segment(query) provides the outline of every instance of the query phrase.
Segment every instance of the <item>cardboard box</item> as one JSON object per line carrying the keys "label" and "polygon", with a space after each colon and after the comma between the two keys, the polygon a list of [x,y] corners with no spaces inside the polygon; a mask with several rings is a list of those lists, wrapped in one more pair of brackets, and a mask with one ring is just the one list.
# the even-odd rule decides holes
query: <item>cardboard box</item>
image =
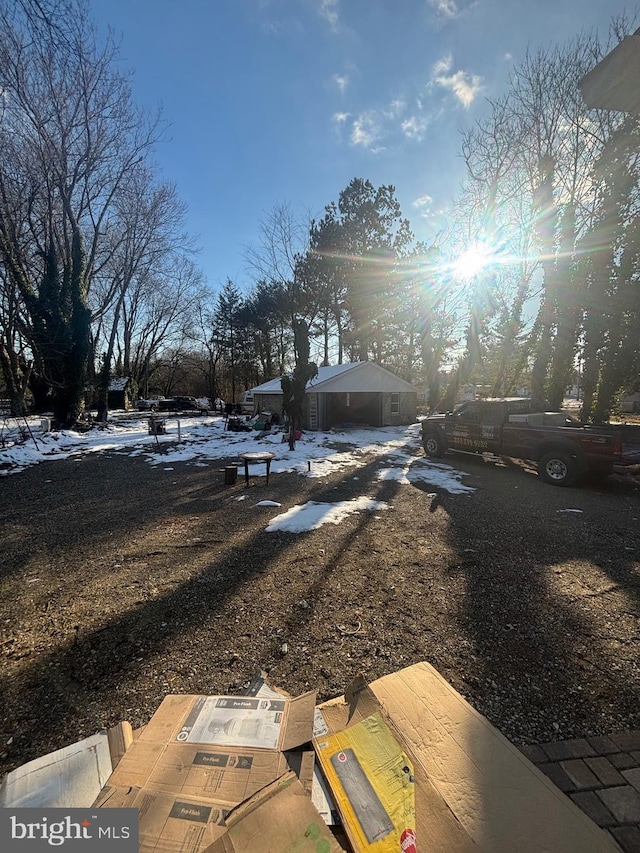
{"label": "cardboard box", "polygon": [[[125,788],[132,786],[189,797],[199,796],[212,799],[234,807],[289,770],[283,749],[291,750],[311,740],[316,693],[309,693],[295,699],[280,694],[277,699],[252,697],[205,697],[185,695],[167,696],[135,742],[126,753],[108,781],[111,786]],[[312,771],[305,760],[305,773],[310,778]]]}
{"label": "cardboard box", "polygon": [[107,785],[93,805],[100,808],[137,808],[139,812],[139,853],[148,853],[173,851],[183,853],[198,853],[208,847],[225,832],[224,819],[229,810],[225,805],[202,797],[185,797],[177,794],[160,792],[137,787],[127,788],[112,787]]}
{"label": "cardboard box", "polygon": [[334,734],[328,734],[316,740],[317,754],[326,778],[332,791],[347,834],[355,850],[388,853],[414,849],[416,836],[415,785],[413,762],[379,712]]}
{"label": "cardboard box", "polygon": [[356,679],[344,696],[319,706],[329,732],[338,732],[379,712],[412,758],[415,780],[416,834],[415,850],[441,851],[447,853],[484,850],[493,853],[540,853],[544,851],[568,853],[614,853],[618,846],[556,787],[427,663],[420,663],[368,684],[362,679]]}
{"label": "cardboard box", "polygon": [[[419,851],[517,853],[612,853],[618,849],[613,841],[590,820],[430,666],[422,662],[368,684],[357,678],[343,696],[316,707],[314,693],[295,698],[256,683],[254,697],[168,696],[134,742],[127,722],[17,769],[7,776],[0,790],[0,805],[131,807],[139,809],[141,853],[270,853],[348,850],[350,842],[325,826],[338,802],[354,850],[383,851],[391,830],[370,841],[360,816],[374,798],[400,834],[399,850],[410,853]],[[331,759],[354,752],[369,783],[359,784],[338,771],[331,773]],[[317,797],[325,783],[317,784],[320,762],[327,766],[331,798]],[[415,801],[415,836],[410,832],[413,813],[405,792],[409,786]],[[304,746],[312,737],[318,760],[315,768]],[[110,769],[109,783],[87,801],[88,793],[99,789]],[[287,757],[305,783],[297,781],[287,765]],[[322,800],[323,820],[313,802]],[[400,818],[392,811],[400,803]]]}
{"label": "cardboard box", "polygon": [[227,831],[205,853],[294,853],[339,853],[343,850],[324,823],[295,774],[290,771],[231,812],[227,817]]}
{"label": "cardboard box", "polygon": [[128,722],[122,722],[111,729],[103,731],[20,766],[5,776],[0,787],[0,807],[28,807],[39,808],[52,807],[81,808],[90,806],[133,740],[132,728]]}

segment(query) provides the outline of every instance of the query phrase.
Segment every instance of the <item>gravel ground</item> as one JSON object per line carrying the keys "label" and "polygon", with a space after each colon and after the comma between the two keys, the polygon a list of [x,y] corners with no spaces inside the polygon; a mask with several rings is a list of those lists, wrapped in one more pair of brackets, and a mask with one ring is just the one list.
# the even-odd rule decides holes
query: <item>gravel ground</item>
{"label": "gravel ground", "polygon": [[[465,471],[473,493],[452,495],[432,487],[376,480],[381,461],[363,459],[364,466],[317,481],[293,474],[273,474],[268,487],[256,468],[248,490],[241,477],[235,486],[225,486],[220,461],[207,468],[172,463],[170,472],[125,454],[110,453],[38,466],[0,480],[0,775],[32,758],[127,718],[136,727],[146,723],[166,693],[240,692],[257,669],[266,669],[272,681],[294,694],[317,687],[319,701],[342,693],[351,678],[362,672],[371,680],[420,660],[431,662],[471,703],[517,745],[640,728],[640,490],[637,483],[616,478],[564,490],[545,485],[525,466],[459,455],[445,460]],[[354,514],[340,524],[301,534],[267,533],[264,527],[275,514],[307,500],[336,501],[364,495],[389,504],[390,509]],[[264,498],[282,503],[282,510],[254,505]]]}

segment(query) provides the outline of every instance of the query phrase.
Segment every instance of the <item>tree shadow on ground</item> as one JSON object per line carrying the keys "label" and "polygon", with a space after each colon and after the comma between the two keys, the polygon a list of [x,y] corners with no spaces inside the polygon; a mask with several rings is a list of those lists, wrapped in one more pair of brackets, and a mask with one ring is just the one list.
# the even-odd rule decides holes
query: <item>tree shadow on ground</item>
{"label": "tree shadow on ground", "polygon": [[[65,572],[63,593],[49,586],[36,593],[38,616],[34,648],[12,657],[0,677],[2,728],[18,735],[10,763],[19,763],[125,717],[136,725],[145,722],[167,692],[236,692],[256,668],[277,669],[282,657],[279,635],[297,637],[305,632],[304,621],[294,619],[288,604],[300,579],[309,598],[326,587],[344,549],[367,524],[367,514],[352,518],[329,536],[332,558],[311,567],[310,577],[300,570],[300,553],[308,555],[307,535],[265,534],[266,518],[252,505],[264,497],[281,499],[285,507],[299,500],[335,501],[361,495],[378,463],[358,469],[359,480],[336,474],[330,485],[291,474],[272,478],[267,490],[262,477],[253,477],[250,489],[241,482],[229,490],[207,471],[176,465],[171,480],[158,487],[158,472],[149,477],[143,464],[130,466],[136,472],[106,520],[103,500],[89,500],[93,469],[88,460],[80,477],[78,467],[70,466],[74,488],[62,493],[58,512],[44,530],[38,529],[35,540],[51,542],[50,560],[57,563],[57,579]],[[75,510],[78,523],[70,537],[57,527],[63,516]],[[30,560],[26,556],[12,567],[14,579],[23,577]],[[123,468],[100,461],[101,474]],[[21,517],[17,502],[5,523]],[[182,532],[173,542],[167,531],[174,525]],[[270,590],[277,600],[277,612],[269,603]],[[149,491],[151,496],[141,505],[140,498]],[[89,563],[91,552],[100,556]],[[11,613],[19,622],[18,608]]]}
{"label": "tree shadow on ground", "polygon": [[[640,524],[640,496],[634,488],[617,483],[564,490],[548,486],[520,466],[488,466],[476,458],[459,464],[474,478],[464,481],[478,488],[474,495],[451,495],[439,490],[437,514],[446,517],[447,538],[456,557],[448,567],[448,575],[458,586],[456,592],[460,645],[456,666],[456,686],[490,719],[500,719],[503,732],[519,743],[611,732],[612,719],[620,730],[640,726],[640,683],[635,662],[639,649],[636,626],[640,616]],[[468,500],[482,503],[482,514],[469,511]]]}

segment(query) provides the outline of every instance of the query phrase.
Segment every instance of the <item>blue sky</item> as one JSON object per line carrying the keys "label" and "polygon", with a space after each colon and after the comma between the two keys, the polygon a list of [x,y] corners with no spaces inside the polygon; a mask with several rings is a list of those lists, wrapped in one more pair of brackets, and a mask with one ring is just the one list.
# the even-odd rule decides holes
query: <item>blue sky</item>
{"label": "blue sky", "polygon": [[123,66],[133,72],[134,101],[150,110],[161,104],[169,127],[156,155],[164,178],[175,182],[188,210],[187,226],[201,247],[197,261],[214,289],[230,277],[243,289],[250,285],[253,277],[246,261],[246,249],[259,244],[261,220],[277,205],[287,204],[296,218],[319,214],[354,177],[369,178],[375,185],[392,184],[417,237],[428,240],[442,223],[442,214],[463,179],[459,130],[485,114],[485,99],[501,95],[510,70],[521,61],[527,48],[536,49],[594,29],[606,36],[611,15],[635,11],[635,3],[614,0],[269,0],[88,0],[92,16],[101,28],[110,24],[120,40]]}

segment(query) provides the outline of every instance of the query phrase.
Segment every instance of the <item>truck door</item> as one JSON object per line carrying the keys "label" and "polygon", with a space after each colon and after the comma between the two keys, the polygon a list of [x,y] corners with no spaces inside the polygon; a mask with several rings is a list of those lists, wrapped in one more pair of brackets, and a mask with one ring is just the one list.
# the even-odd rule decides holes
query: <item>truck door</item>
{"label": "truck door", "polygon": [[472,452],[481,452],[489,449],[487,439],[482,436],[482,421],[483,407],[481,403],[475,402],[469,402],[456,409],[452,415],[451,427],[447,431],[447,438],[450,446],[454,449]]}
{"label": "truck door", "polygon": [[481,446],[478,448],[483,452],[490,452],[496,455],[500,455],[502,440],[502,429],[506,416],[506,409],[503,403],[495,401],[486,403],[483,409],[481,431]]}

